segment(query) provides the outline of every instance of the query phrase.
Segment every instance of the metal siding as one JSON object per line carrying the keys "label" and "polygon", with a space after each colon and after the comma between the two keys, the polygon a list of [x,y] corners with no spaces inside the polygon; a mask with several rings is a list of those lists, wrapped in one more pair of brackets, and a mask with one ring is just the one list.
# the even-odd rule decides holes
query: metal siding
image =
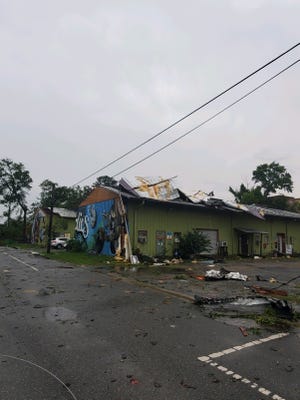
{"label": "metal siding", "polygon": [[[158,205],[152,206],[145,205],[138,208],[137,207],[130,219],[135,222],[135,231],[142,230],[148,230],[148,243],[142,244],[137,243],[137,235],[135,234],[135,239],[133,244],[133,248],[139,248],[142,253],[154,255],[156,251],[156,243],[155,239],[156,231],[177,232],[185,233],[198,228],[219,230],[222,239],[231,242],[230,231],[228,227],[230,224],[230,216],[225,214],[216,215],[208,210],[192,209],[184,208],[186,209],[172,208],[164,208]],[[171,256],[173,248],[167,240],[167,255]]]}
{"label": "metal siding", "polygon": [[[287,241],[289,243],[292,236],[294,252],[300,253],[300,222],[289,220],[287,224],[285,219],[277,218],[268,218],[265,220],[258,219],[250,215],[240,213],[220,212],[216,210],[190,208],[166,207],[159,204],[146,204],[129,202],[127,207],[129,227],[133,249],[139,248],[143,254],[151,255],[155,255],[155,234],[157,230],[163,230],[167,232],[179,232],[184,233],[193,229],[216,229],[219,233],[219,241],[226,241],[228,245],[228,255],[234,255],[238,254],[238,236],[235,228],[244,227],[261,230],[268,232],[268,242],[265,248],[262,248],[262,255],[270,255],[274,249],[274,244],[278,232],[286,233]],[[148,230],[148,242],[144,244],[137,243],[137,230]],[[262,245],[266,238],[262,237]]]}

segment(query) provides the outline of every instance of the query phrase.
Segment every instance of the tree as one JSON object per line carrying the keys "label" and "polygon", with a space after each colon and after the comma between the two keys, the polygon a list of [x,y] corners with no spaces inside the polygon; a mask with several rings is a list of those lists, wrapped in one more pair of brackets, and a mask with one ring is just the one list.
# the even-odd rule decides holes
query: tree
{"label": "tree", "polygon": [[235,189],[235,190],[231,187],[229,187],[229,191],[234,195],[235,200],[237,203],[246,204],[262,204],[264,201],[264,197],[261,191],[260,187],[253,187],[249,189],[243,184],[241,184],[239,189]]}
{"label": "tree", "polygon": [[53,207],[59,207],[76,210],[81,202],[85,199],[92,189],[91,187],[87,186],[82,188],[79,186],[74,187],[60,186],[57,183],[47,179],[40,184],[41,190],[39,202],[41,207],[50,207],[50,214],[48,230],[47,253],[49,253],[51,247],[50,245],[52,234]]}
{"label": "tree", "polygon": [[66,196],[66,186],[59,186],[58,184],[47,179],[43,181],[40,185],[42,192],[41,190],[40,200],[41,206],[50,208],[50,213],[48,229],[47,249],[47,253],[50,253],[51,245],[52,228],[53,216],[53,207],[59,207],[63,203]]}
{"label": "tree", "polygon": [[65,199],[62,206],[68,209],[77,210],[77,209],[82,201],[89,195],[92,190],[93,189],[89,186],[84,186],[82,189],[79,185],[75,187],[66,187],[65,190]]}
{"label": "tree", "polygon": [[97,177],[96,181],[94,182],[92,186],[95,188],[95,187],[104,186],[113,187],[117,187],[118,182],[113,178],[109,176],[105,175],[103,176],[101,176]]}
{"label": "tree", "polygon": [[39,202],[40,202],[41,207],[63,207],[66,197],[67,187],[65,186],[59,186],[58,183],[54,182],[50,180],[46,179],[40,185],[41,190]]}
{"label": "tree", "polygon": [[277,189],[281,189],[290,193],[293,191],[293,184],[292,180],[291,175],[287,172],[285,167],[274,161],[269,164],[262,164],[257,167],[253,172],[252,180],[257,184],[258,184],[262,191],[265,198],[266,198],[272,193],[276,193]]}
{"label": "tree", "polygon": [[77,210],[79,205],[88,195],[91,192],[92,188],[88,186],[84,186],[82,189],[80,186],[71,187],[63,186],[59,186],[58,184],[47,179],[40,184],[41,190],[39,202],[41,207],[50,207],[52,203],[54,207],[60,207],[69,209],[73,210]]}
{"label": "tree", "polygon": [[276,201],[270,197],[270,194],[274,194],[277,190],[281,189],[291,193],[293,189],[293,183],[290,174],[287,172],[285,167],[273,161],[272,163],[259,165],[252,173],[252,180],[255,184],[252,188],[248,188],[242,183],[239,189],[234,189],[229,186],[229,191],[233,194],[236,202],[246,204],[259,204],[273,207],[276,205],[282,208],[288,208],[287,202],[282,199]]}
{"label": "tree", "polygon": [[7,158],[0,160],[0,203],[6,207],[7,224],[9,227],[12,212],[18,207],[22,210],[23,214],[23,226],[24,240],[26,237],[26,221],[27,205],[26,198],[31,187],[32,179],[30,176],[29,171],[25,169],[24,165],[21,163],[16,163],[11,160]]}

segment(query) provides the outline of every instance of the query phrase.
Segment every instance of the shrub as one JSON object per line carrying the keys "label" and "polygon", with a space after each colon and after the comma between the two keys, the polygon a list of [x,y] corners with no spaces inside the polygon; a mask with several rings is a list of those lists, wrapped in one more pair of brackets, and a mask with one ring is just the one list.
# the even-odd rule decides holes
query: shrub
{"label": "shrub", "polygon": [[180,239],[178,248],[179,254],[182,258],[187,259],[192,257],[203,252],[207,252],[211,248],[210,244],[210,240],[203,234],[195,230],[184,233]]}
{"label": "shrub", "polygon": [[87,248],[85,242],[83,242],[79,240],[75,239],[72,239],[67,242],[67,246],[66,247],[67,251],[76,252],[85,252]]}

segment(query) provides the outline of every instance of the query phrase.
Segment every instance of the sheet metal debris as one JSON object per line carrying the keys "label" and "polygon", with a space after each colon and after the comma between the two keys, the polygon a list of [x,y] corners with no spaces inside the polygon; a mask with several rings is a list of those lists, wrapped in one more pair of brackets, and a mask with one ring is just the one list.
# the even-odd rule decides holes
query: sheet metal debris
{"label": "sheet metal debris", "polygon": [[245,281],[248,279],[248,275],[244,275],[238,272],[232,272],[228,271],[223,268],[219,269],[221,270],[210,270],[205,273],[205,279],[208,280],[224,280],[222,279],[237,280]]}

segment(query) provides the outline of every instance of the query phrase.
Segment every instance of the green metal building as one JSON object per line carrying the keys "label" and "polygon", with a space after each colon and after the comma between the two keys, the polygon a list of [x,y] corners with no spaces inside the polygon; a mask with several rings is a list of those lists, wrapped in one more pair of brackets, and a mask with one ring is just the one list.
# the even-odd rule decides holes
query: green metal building
{"label": "green metal building", "polygon": [[227,203],[219,199],[211,198],[206,201],[194,202],[182,192],[178,190],[175,198],[152,198],[131,187],[125,182],[121,180],[118,188],[99,187],[95,189],[80,206],[77,217],[76,235],[86,242],[89,249],[99,253],[125,255],[127,259],[133,254],[139,252],[145,255],[173,257],[182,234],[194,230],[201,232],[210,239],[211,248],[207,255],[214,256],[240,255],[245,257],[273,255],[291,255],[300,252],[300,214],[287,211],[250,206],[244,206]]}

